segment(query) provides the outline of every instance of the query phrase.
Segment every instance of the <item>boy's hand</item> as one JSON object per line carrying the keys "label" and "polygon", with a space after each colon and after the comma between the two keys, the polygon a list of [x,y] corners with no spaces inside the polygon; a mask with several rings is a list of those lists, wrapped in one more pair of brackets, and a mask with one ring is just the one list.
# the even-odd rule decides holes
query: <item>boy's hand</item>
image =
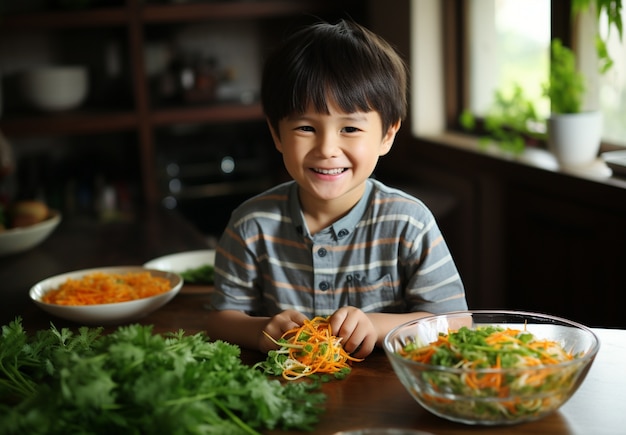
{"label": "boy's hand", "polygon": [[357,358],[363,358],[371,353],[375,346],[377,339],[377,332],[375,327],[367,315],[361,310],[355,307],[348,306],[338,309],[330,318],[330,324],[334,335],[342,338],[342,344],[345,351]]}
{"label": "boy's hand", "polygon": [[[307,318],[301,313],[295,310],[286,310],[270,318],[265,326],[264,331],[277,341],[286,331],[302,325]],[[261,330],[261,334],[259,338],[259,351],[266,353],[270,350],[278,348]]]}

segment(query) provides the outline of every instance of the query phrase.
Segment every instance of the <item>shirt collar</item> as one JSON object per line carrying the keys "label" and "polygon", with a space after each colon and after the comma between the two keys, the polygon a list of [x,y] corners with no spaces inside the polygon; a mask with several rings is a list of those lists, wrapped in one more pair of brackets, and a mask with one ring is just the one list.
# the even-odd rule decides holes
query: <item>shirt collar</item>
{"label": "shirt collar", "polygon": [[[366,182],[365,191],[358,203],[349,211],[349,213],[338,220],[328,227],[318,233],[320,235],[331,235],[336,241],[344,238],[349,234],[353,232],[366,210],[369,204],[369,200],[373,187],[373,182],[369,178]],[[310,234],[300,206],[297,182],[293,182],[289,190],[289,208],[292,220],[299,233],[310,239],[316,238]]]}

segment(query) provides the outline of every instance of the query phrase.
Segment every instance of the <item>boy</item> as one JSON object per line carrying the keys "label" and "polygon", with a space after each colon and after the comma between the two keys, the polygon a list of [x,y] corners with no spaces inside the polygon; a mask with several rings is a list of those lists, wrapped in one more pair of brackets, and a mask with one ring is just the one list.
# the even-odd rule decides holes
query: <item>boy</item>
{"label": "boy", "polygon": [[274,142],[293,181],[282,184],[245,202],[234,211],[217,249],[215,268],[215,291],[212,295],[207,333],[213,339],[219,339],[264,352],[276,347],[262,331],[277,339],[287,330],[314,316],[329,316],[333,334],[342,338],[344,349],[359,358],[367,356],[394,326],[428,314],[467,309],[463,285],[448,249],[430,211],[419,200],[370,178],[380,157],[389,151],[406,112],[406,67],[400,57],[385,41],[357,24],[342,21],[335,25],[320,23],[295,32],[267,61],[262,80],[262,104]]}

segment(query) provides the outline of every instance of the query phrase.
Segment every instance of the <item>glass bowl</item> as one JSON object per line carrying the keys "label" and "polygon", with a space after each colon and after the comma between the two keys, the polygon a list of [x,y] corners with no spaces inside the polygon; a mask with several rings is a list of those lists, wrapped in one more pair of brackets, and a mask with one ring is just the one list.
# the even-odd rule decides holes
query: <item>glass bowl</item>
{"label": "glass bowl", "polygon": [[[571,397],[583,381],[601,345],[596,335],[586,326],[565,319],[543,314],[512,311],[465,311],[431,316],[406,323],[390,331],[384,339],[384,349],[399,380],[417,402],[433,414],[452,421],[476,425],[491,425],[514,424],[539,419],[555,411]],[[471,346],[456,343],[456,339],[449,334],[464,327],[469,329],[471,335],[475,329],[487,328],[491,326],[506,329],[520,330],[523,334],[521,344],[507,344],[506,350],[498,343],[489,342],[485,350],[487,355],[499,360],[500,369],[495,363],[483,368],[478,362],[468,363],[472,358],[479,359]],[[445,357],[433,358],[427,362],[421,362],[402,354],[404,349],[417,348],[422,349],[438,340],[440,334],[451,343],[455,352],[463,349],[466,364],[462,366],[446,366]],[[535,366],[519,367],[522,355],[529,351],[525,342],[529,337],[528,332],[534,336],[533,341],[552,341],[573,358],[560,362],[555,360]],[[545,350],[539,345],[531,351],[552,353],[553,347]],[[518,362],[509,366],[510,361]]]}

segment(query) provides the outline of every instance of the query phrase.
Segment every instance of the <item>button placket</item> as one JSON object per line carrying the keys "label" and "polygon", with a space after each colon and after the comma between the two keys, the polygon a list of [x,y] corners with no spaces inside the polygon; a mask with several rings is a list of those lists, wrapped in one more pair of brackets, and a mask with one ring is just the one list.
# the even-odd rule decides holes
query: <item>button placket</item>
{"label": "button placket", "polygon": [[327,244],[321,243],[312,245],[313,268],[314,270],[313,284],[316,291],[314,298],[315,311],[320,312],[329,312],[334,307],[334,294],[333,290],[335,285],[334,276],[332,272],[334,265],[333,252],[329,249]]}

